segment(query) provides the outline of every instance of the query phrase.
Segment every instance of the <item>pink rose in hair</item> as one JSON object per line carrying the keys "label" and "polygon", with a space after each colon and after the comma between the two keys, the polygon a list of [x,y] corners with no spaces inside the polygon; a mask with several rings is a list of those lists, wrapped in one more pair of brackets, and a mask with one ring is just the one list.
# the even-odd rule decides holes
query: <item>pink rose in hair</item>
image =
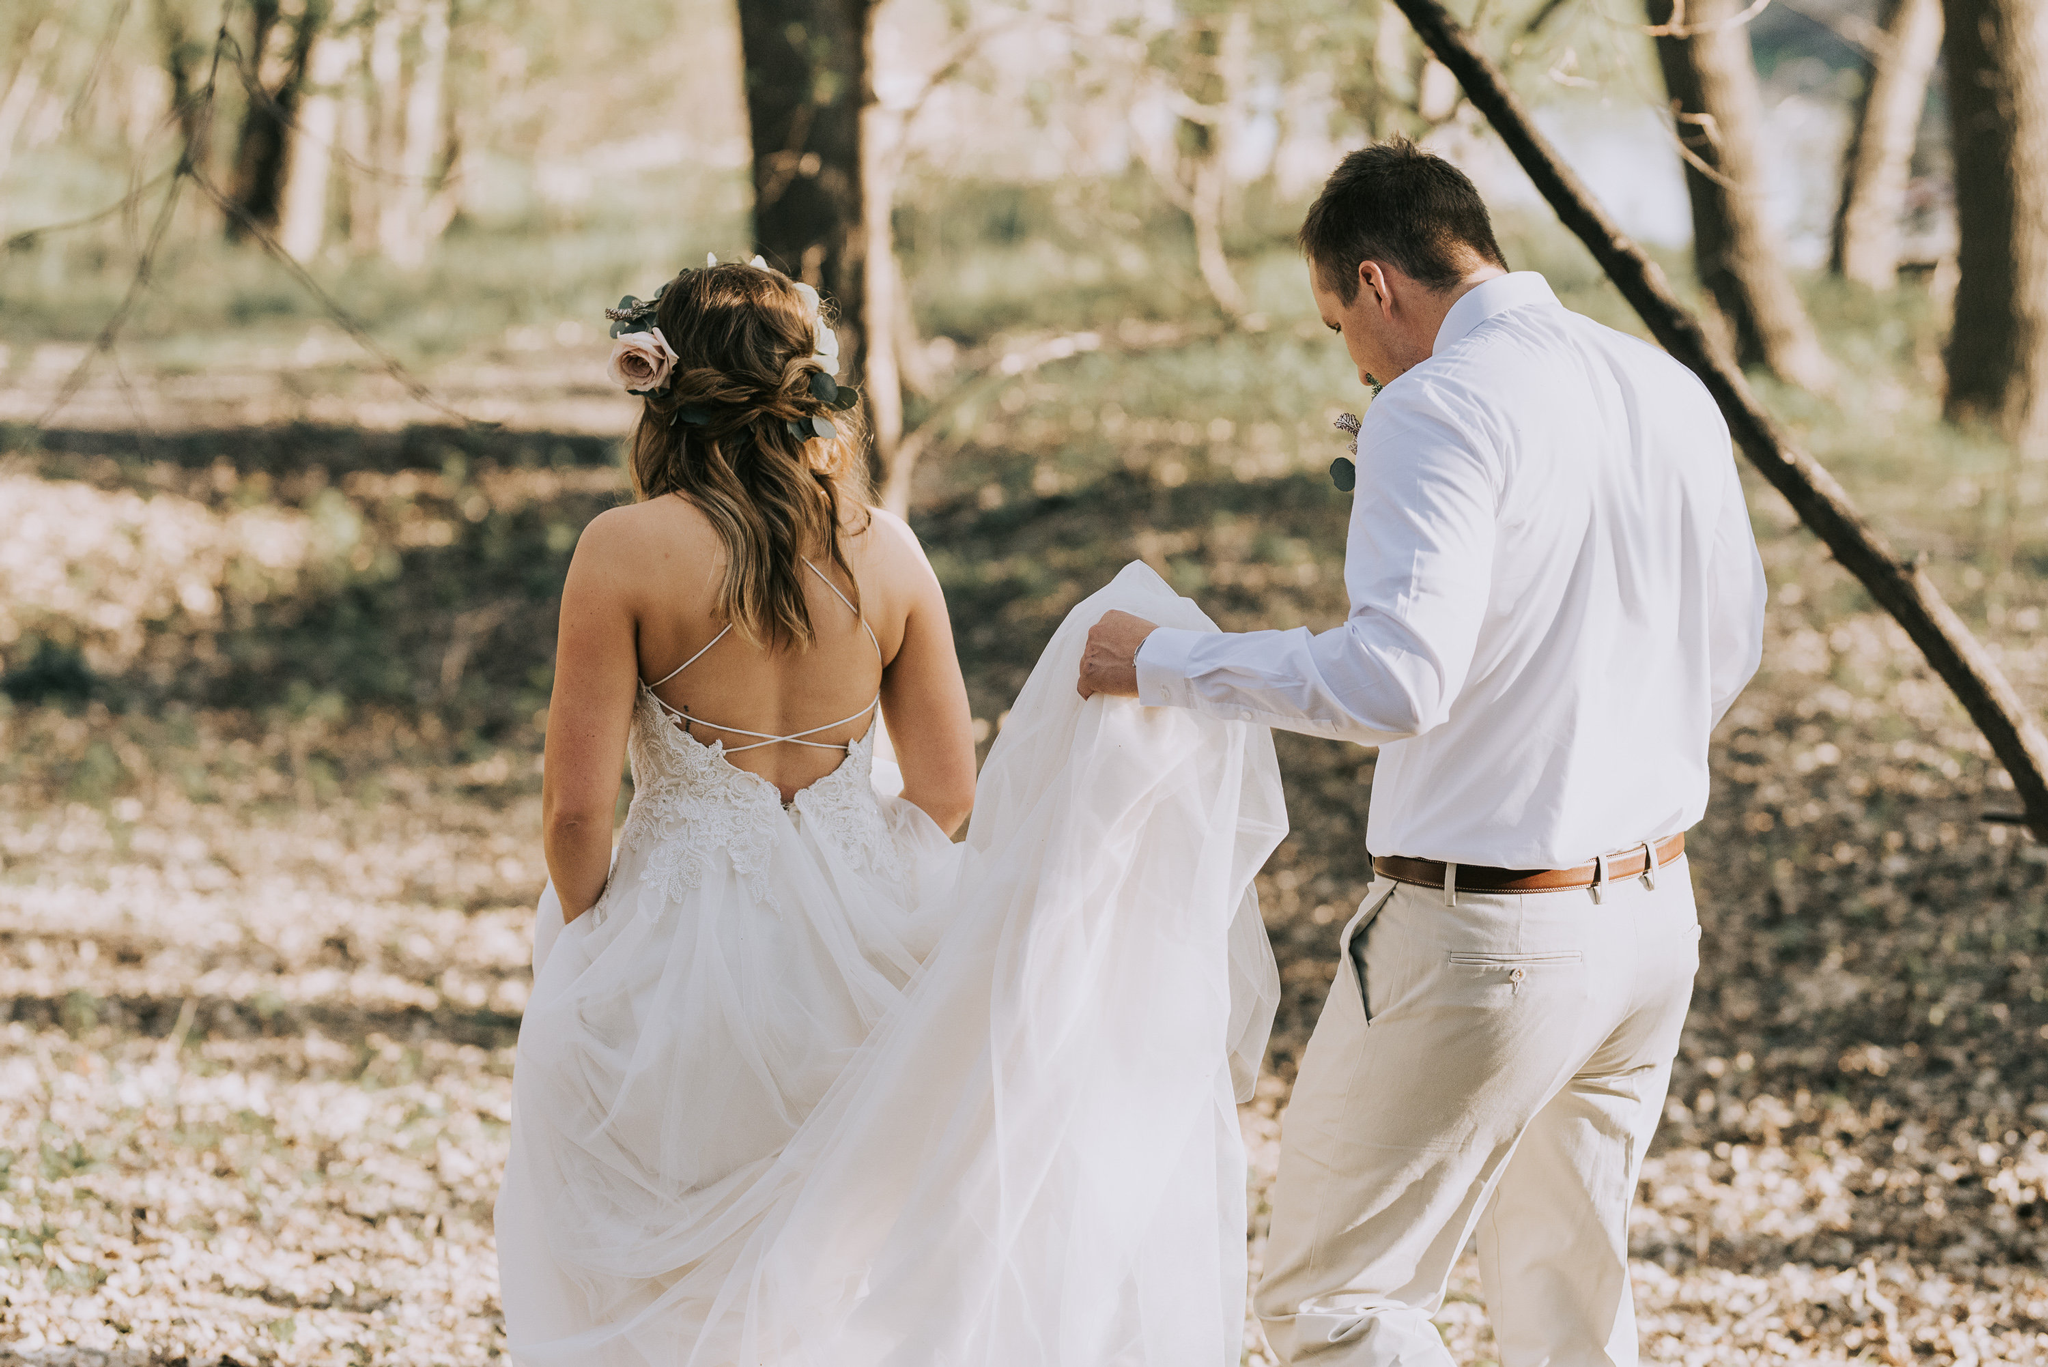
{"label": "pink rose in hair", "polygon": [[632,393],[643,393],[664,388],[678,358],[658,327],[648,332],[625,333],[616,339],[607,370],[608,379]]}

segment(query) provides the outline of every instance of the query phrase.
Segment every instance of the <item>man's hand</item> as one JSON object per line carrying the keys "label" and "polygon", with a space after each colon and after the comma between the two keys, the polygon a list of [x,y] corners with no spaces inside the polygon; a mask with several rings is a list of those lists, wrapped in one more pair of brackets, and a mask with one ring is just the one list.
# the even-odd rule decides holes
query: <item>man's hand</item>
{"label": "man's hand", "polygon": [[1077,688],[1083,699],[1099,694],[1134,698],[1139,694],[1135,658],[1145,641],[1157,626],[1130,613],[1112,610],[1090,630],[1081,663]]}

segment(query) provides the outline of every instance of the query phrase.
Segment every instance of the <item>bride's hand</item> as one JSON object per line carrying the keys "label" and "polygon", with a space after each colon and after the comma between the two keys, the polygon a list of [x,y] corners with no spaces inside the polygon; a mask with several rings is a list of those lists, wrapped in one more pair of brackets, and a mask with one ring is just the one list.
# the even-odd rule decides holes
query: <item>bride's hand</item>
{"label": "bride's hand", "polygon": [[1157,625],[1119,609],[1107,613],[1090,631],[1080,666],[1077,690],[1084,699],[1097,694],[1135,698],[1139,695],[1135,659],[1145,640]]}

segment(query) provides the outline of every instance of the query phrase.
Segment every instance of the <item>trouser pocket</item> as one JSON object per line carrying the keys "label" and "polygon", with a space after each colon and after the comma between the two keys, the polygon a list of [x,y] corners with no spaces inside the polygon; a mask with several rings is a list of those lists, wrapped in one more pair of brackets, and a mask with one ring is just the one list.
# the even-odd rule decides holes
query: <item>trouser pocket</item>
{"label": "trouser pocket", "polygon": [[1382,884],[1369,888],[1357,911],[1340,933],[1340,973],[1347,974],[1356,988],[1366,1021],[1370,1024],[1372,1017],[1364,954],[1368,928],[1400,885],[1395,880],[1385,879]]}

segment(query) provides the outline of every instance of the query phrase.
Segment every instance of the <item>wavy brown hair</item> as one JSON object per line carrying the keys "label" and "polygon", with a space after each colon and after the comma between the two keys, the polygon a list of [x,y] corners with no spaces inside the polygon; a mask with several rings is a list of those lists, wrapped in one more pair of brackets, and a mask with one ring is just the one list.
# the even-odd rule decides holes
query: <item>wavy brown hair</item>
{"label": "wavy brown hair", "polygon": [[[722,263],[684,271],[668,284],[654,321],[679,358],[666,388],[644,395],[644,410],[631,439],[629,462],[636,496],[643,501],[675,493],[691,502],[709,518],[727,554],[715,611],[756,645],[809,647],[816,637],[805,591],[805,557],[825,556],[845,576],[858,610],[860,590],[841,546],[842,504],[865,507],[864,429],[854,410],[834,411],[814,396],[813,377],[825,368],[814,356],[814,332],[802,297],[788,277],[772,269]],[[837,430],[837,437],[799,439],[790,426],[823,415]]]}

